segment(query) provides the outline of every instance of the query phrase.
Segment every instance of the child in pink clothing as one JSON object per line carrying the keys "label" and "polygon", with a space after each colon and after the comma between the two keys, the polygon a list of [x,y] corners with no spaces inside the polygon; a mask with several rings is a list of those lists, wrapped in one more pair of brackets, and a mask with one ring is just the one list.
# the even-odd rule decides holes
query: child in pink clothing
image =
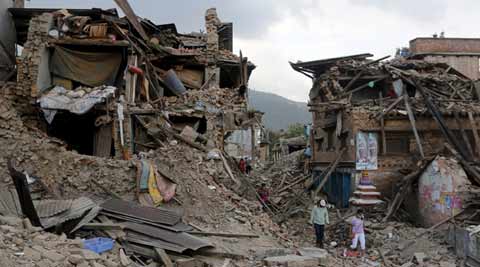
{"label": "child in pink clothing", "polygon": [[364,223],[364,216],[362,211],[358,210],[356,215],[354,217],[351,222],[352,226],[352,232],[353,238],[352,242],[351,249],[355,250],[357,248],[358,242],[360,242],[361,254],[362,258],[364,256],[365,252],[365,244]]}

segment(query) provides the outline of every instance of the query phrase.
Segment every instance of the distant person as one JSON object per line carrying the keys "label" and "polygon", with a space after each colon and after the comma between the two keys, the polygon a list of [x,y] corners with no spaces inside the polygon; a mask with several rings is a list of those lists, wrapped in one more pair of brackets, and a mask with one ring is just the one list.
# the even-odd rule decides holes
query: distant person
{"label": "distant person", "polygon": [[365,249],[366,249],[365,245],[364,222],[364,217],[363,212],[360,208],[357,212],[357,213],[353,218],[351,222],[352,226],[352,236],[353,236],[351,248],[352,250],[356,250],[357,248],[358,242],[360,242],[361,253],[359,254],[363,257],[365,254]]}
{"label": "distant person", "polygon": [[242,173],[246,173],[246,163],[244,159],[242,159],[244,158],[240,159],[239,164],[239,168]]}
{"label": "distant person", "polygon": [[251,162],[247,160],[246,163],[246,174],[249,175],[251,173],[252,169]]}
{"label": "distant person", "polygon": [[263,207],[263,208],[267,208],[266,207],[269,202],[269,197],[270,193],[266,185],[266,183],[262,183],[260,188],[257,191],[258,194],[260,198],[261,203]]}
{"label": "distant person", "polygon": [[316,202],[311,212],[310,224],[313,224],[315,232],[316,238],[316,247],[320,248],[324,248],[324,238],[325,224],[329,225],[329,220],[328,211],[326,207],[326,201],[322,199],[322,200]]}
{"label": "distant person", "polygon": [[309,145],[305,148],[304,153],[305,158],[304,169],[304,173],[309,173],[309,167],[312,155],[312,153],[311,146]]}

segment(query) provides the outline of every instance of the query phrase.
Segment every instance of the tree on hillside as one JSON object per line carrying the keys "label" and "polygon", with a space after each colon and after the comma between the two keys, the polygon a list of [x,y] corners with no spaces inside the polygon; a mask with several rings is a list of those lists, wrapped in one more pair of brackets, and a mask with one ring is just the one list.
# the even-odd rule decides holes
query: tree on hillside
{"label": "tree on hillside", "polygon": [[294,137],[303,136],[304,134],[304,124],[300,123],[295,123],[289,125],[285,133],[284,138],[290,138]]}

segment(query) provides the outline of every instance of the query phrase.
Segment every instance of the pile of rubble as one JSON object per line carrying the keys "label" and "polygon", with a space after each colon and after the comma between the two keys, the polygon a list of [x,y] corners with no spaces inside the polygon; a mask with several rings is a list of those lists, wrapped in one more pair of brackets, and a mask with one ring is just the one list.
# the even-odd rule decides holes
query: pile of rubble
{"label": "pile of rubble", "polygon": [[[248,259],[252,253],[247,244],[256,243],[274,245],[280,240],[286,240],[286,231],[274,223],[268,215],[261,211],[260,203],[247,200],[225,186],[234,184],[224,167],[222,160],[210,158],[206,153],[171,139],[164,147],[140,155],[142,159],[152,162],[165,175],[174,180],[177,185],[175,200],[162,204],[163,207],[181,211],[185,221],[196,227],[196,231],[205,232],[207,242],[218,245],[218,255],[228,255],[227,251],[234,249],[240,258]],[[1,98],[3,111],[0,125],[4,150],[2,160],[10,156],[17,162],[19,170],[23,170],[43,184],[41,198],[64,199],[87,195],[98,202],[116,196],[130,201],[136,198],[137,185],[136,180],[137,167],[136,160],[127,161],[101,158],[83,155],[66,150],[64,142],[46,136],[39,130],[26,128],[19,116],[6,100]],[[9,184],[11,180],[6,170],[6,162],[2,161],[2,170],[5,178],[3,182]],[[258,233],[263,233],[261,239],[257,241],[251,237],[258,237]],[[232,243],[225,240],[236,240]],[[234,172],[238,173],[232,164]]]}
{"label": "pile of rubble", "polygon": [[100,255],[90,250],[84,249],[82,240],[80,238],[74,239],[68,239],[65,234],[59,235],[51,233],[45,232],[39,227],[32,227],[28,219],[23,220],[17,217],[10,217],[0,216],[0,266],[37,266],[41,267],[56,266],[77,266],[86,267],[90,266],[101,267],[111,267],[120,266],[119,248],[114,249]]}

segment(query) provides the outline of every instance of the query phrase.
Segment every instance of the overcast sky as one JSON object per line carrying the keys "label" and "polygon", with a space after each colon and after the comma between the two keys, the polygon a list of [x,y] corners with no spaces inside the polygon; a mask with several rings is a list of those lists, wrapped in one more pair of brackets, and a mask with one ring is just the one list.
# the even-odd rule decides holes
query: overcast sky
{"label": "overcast sky", "polygon": [[[308,78],[292,70],[287,61],[305,61],[368,52],[374,54],[376,58],[395,53],[395,48],[408,45],[408,41],[416,37],[423,37],[444,31],[447,37],[480,37],[477,27],[480,1],[475,0],[336,0],[224,0],[129,0],[138,16],[146,17],[159,24],[175,22],[180,32],[189,32],[204,29],[203,15],[208,7],[216,7],[221,21],[234,22],[234,48],[237,53],[239,49],[257,65],[257,69],[253,72],[250,82],[250,87],[257,90],[272,92],[297,101],[306,101],[312,83]],[[97,7],[106,8],[116,7],[114,0],[31,0],[26,7],[58,7],[85,8]]]}

